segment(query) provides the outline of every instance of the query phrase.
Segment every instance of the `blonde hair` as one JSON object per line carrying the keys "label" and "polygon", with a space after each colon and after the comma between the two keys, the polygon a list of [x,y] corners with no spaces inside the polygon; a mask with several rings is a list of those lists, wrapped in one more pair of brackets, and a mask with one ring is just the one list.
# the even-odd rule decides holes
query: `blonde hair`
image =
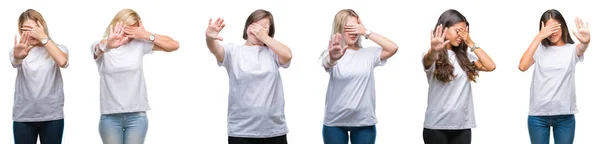
{"label": "blonde hair", "polygon": [[116,25],[117,22],[122,22],[126,25],[138,25],[138,24],[141,19],[137,12],[131,9],[123,9],[116,14],[110,23],[107,27],[105,31],[104,36],[105,38],[109,36],[110,32],[110,27]]}
{"label": "blonde hair", "polygon": [[38,22],[44,27],[44,33],[45,31],[46,35],[49,35],[48,28],[46,22],[42,16],[39,12],[33,9],[28,9],[20,14],[18,21],[18,30],[19,34],[22,34],[23,30],[21,28],[23,27],[23,23],[27,20],[32,20]]}
{"label": "blonde hair", "polygon": [[[338,33],[342,35],[341,44],[342,46],[347,44],[344,38],[344,28],[347,23],[347,21],[350,16],[354,17],[359,18],[358,14],[353,10],[351,9],[342,9],[335,15],[334,20],[332,26],[332,31],[329,39],[333,39],[333,36]],[[361,35],[358,35],[358,37],[356,43],[355,43],[357,47],[362,48],[361,41]],[[328,55],[328,49],[325,50],[325,51],[321,53],[321,57],[324,57],[327,53]],[[329,49],[329,44],[328,47]]]}

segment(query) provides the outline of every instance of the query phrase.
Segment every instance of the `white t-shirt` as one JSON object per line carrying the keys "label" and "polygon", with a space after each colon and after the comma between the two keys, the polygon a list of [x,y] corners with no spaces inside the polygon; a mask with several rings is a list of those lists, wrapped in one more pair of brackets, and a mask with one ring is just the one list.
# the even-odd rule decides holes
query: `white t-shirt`
{"label": "white t-shirt", "polygon": [[[453,74],[457,76],[446,84],[434,77],[434,72],[436,69],[435,62],[427,69],[425,70],[429,85],[428,94],[428,104],[425,117],[424,128],[431,129],[443,129],[454,130],[475,128],[476,126],[474,112],[473,99],[472,95],[471,82],[467,75],[461,67],[454,51],[448,49],[448,57],[454,68]],[[468,52],[468,57],[470,62],[474,62],[478,60],[478,58],[474,53]]]}
{"label": "white t-shirt", "polygon": [[[60,68],[55,62],[53,58],[47,52],[45,47],[37,46],[30,50],[28,56],[18,65],[14,65],[15,59],[13,55],[13,50],[12,48],[9,55],[12,66],[18,69],[15,85],[13,112],[13,121],[20,122],[31,122],[48,121],[62,119],[64,118],[63,108],[64,104],[64,98],[63,83]],[[60,50],[68,55],[67,47],[57,44],[57,46]]]}
{"label": "white t-shirt", "polygon": [[[133,40],[115,49],[109,50],[95,59],[97,65],[100,78],[100,92],[101,114],[110,114],[119,113],[138,112],[150,110],[147,97],[147,92],[143,70],[143,56],[146,54],[151,54],[154,44],[147,41]],[[91,47],[92,53],[94,52],[94,48],[98,42],[95,42]]]}
{"label": "white t-shirt", "polygon": [[288,133],[284,112],[284,95],[282,82],[279,70],[280,67],[286,68],[289,67],[289,63],[285,65],[280,65],[278,61],[278,56],[269,48],[265,46],[251,46],[231,44],[222,45],[225,51],[223,62],[217,65],[225,67],[228,73],[229,78],[228,135],[236,137],[263,138],[281,136]]}
{"label": "white t-shirt", "polygon": [[530,106],[529,115],[534,116],[544,116],[555,115],[574,114],[578,112],[576,104],[575,73],[576,64],[583,60],[583,56],[577,56],[576,48],[577,44],[568,44],[561,46],[551,46],[547,47],[540,44],[534,55],[534,68],[530,94]]}
{"label": "white t-shirt", "polygon": [[378,47],[373,47],[369,48],[360,48],[356,50],[347,49],[344,55],[332,68],[326,69],[330,74],[330,78],[326,96],[326,103],[324,125],[329,126],[351,126],[355,127],[362,126],[368,126],[375,125],[377,121],[375,113],[375,103],[376,99],[374,76],[374,68],[378,66],[383,66],[386,61],[381,61],[380,55],[381,55],[382,48]]}

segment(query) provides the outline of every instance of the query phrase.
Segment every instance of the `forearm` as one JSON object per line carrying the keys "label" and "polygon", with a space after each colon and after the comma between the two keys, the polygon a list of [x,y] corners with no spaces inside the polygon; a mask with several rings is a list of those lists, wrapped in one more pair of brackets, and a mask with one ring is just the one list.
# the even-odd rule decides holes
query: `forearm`
{"label": "forearm", "polygon": [[292,58],[292,54],[290,49],[287,46],[280,42],[270,37],[264,37],[262,41],[278,56],[279,60],[278,60],[281,65],[286,64],[290,62]]}
{"label": "forearm", "polygon": [[209,37],[206,37],[206,43],[208,48],[212,54],[216,57],[218,62],[223,62],[224,56],[224,50],[223,46],[219,44],[218,40],[214,39],[210,39]]}
{"label": "forearm", "polygon": [[474,50],[475,55],[478,57],[480,63],[481,61],[481,67],[479,67],[478,70],[485,71],[491,71],[495,70],[496,66],[492,59],[491,58],[482,48],[479,48]]}
{"label": "forearm", "polygon": [[50,40],[44,46],[49,55],[52,57],[56,64],[60,67],[65,67],[68,61],[68,59],[67,54],[60,49],[54,42],[55,41]]}
{"label": "forearm", "polygon": [[168,36],[164,35],[154,34],[155,40],[154,38],[153,44],[161,48],[166,51],[175,51],[179,48],[179,44],[178,41],[175,40]]}
{"label": "forearm", "polygon": [[589,42],[587,43],[580,43],[577,47],[577,55],[579,56],[583,56],[583,55],[587,49],[589,44]]}
{"label": "forearm", "polygon": [[439,52],[437,51],[433,51],[435,50],[430,49],[425,55],[423,58],[423,64],[425,69],[428,69],[435,61],[439,60],[440,56],[439,57]]}
{"label": "forearm", "polygon": [[18,67],[22,64],[23,60],[23,59],[16,58],[14,55],[14,47],[13,50],[12,49],[9,55],[10,60],[13,67],[13,68],[17,68]]}
{"label": "forearm", "polygon": [[533,57],[535,53],[536,50],[540,44],[543,39],[537,36],[536,37],[531,43],[526,51],[523,55],[521,59],[520,58],[519,68],[521,71],[525,71],[534,63],[534,59]]}
{"label": "forearm", "polygon": [[389,39],[385,37],[374,32],[372,32],[369,36],[368,38],[377,44],[382,47],[383,51],[390,53],[393,55],[398,49],[398,46],[393,42]]}

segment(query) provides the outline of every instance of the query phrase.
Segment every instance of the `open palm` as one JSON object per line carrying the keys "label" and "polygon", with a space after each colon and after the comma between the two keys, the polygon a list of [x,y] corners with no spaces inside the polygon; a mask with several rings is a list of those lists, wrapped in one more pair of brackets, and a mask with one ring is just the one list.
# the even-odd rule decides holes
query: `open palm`
{"label": "open palm", "polygon": [[585,24],[581,18],[576,18],[575,21],[577,28],[577,30],[575,31],[573,31],[573,33],[580,42],[586,44],[590,42],[590,35],[589,24],[586,22]]}
{"label": "open palm", "polygon": [[334,60],[338,60],[342,58],[345,53],[345,50],[346,52],[348,46],[347,45],[343,46],[341,44],[342,38],[341,34],[338,33],[334,35],[332,40],[330,40],[329,49],[329,50],[330,59]]}
{"label": "open palm", "polygon": [[439,51],[444,49],[444,48],[449,42],[449,40],[444,41],[445,34],[446,30],[442,28],[442,24],[438,25],[435,31],[432,31],[431,36],[431,49],[435,51]]}
{"label": "open palm", "polygon": [[125,25],[121,22],[117,22],[117,24],[113,27],[114,26],[110,26],[110,32],[108,37],[107,44],[108,48],[117,48],[124,44],[128,42],[129,38],[130,37],[125,36],[124,29],[125,29]]}
{"label": "open palm", "polygon": [[20,42],[19,40],[17,43],[17,37],[15,36],[14,42],[14,46],[13,53],[14,57],[18,59],[24,59],[28,54],[32,47],[28,46],[28,42],[29,42],[30,33],[26,31],[24,31],[21,36]]}
{"label": "open palm", "polygon": [[223,39],[223,38],[219,36],[220,31],[225,27],[224,19],[220,18],[218,18],[213,24],[212,19],[209,19],[209,24],[206,31],[206,37],[213,40],[217,40],[222,41]]}

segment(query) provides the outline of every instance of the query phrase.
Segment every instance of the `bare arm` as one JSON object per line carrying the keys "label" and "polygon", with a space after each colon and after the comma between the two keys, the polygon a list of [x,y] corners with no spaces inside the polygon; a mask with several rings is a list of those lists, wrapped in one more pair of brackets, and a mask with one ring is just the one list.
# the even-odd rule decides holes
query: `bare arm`
{"label": "bare arm", "polygon": [[577,45],[577,51],[576,49],[577,54],[579,57],[583,56],[588,47],[588,46],[590,42],[590,34],[589,25],[586,21],[585,24],[582,19],[578,17],[578,18],[575,19],[575,22],[577,27],[577,31],[573,31],[573,33],[580,42],[581,43]]}
{"label": "bare arm", "polygon": [[519,66],[519,70],[523,71],[523,72],[530,68],[534,63],[535,61],[533,57],[538,47],[543,39],[539,37],[536,36],[536,37],[531,43],[526,51],[520,60]]}
{"label": "bare arm", "polygon": [[289,63],[291,61],[292,57],[292,53],[290,49],[287,46],[280,42],[266,35],[261,38],[261,42],[262,41],[278,56],[278,61],[280,65],[285,65]]}
{"label": "bare arm", "polygon": [[162,35],[154,34],[155,39],[154,40],[153,42],[154,46],[152,50],[156,51],[157,50],[168,52],[172,52],[177,50],[179,47],[179,42],[166,35]]}
{"label": "bare arm", "polygon": [[398,48],[398,46],[393,42],[387,38],[374,32],[370,34],[368,38],[374,42],[382,47],[382,51],[380,57],[381,61],[386,60],[392,56],[397,52]]}
{"label": "bare arm", "polygon": [[44,46],[46,50],[53,59],[58,66],[64,69],[68,62],[68,54],[64,52],[51,40],[49,40]]}
{"label": "bare arm", "polygon": [[220,18],[218,18],[213,24],[212,19],[209,19],[209,23],[206,32],[206,42],[207,46],[212,54],[216,57],[218,63],[223,63],[224,59],[225,52],[223,46],[219,44],[218,40],[219,41],[221,41],[224,39],[218,35],[220,32],[225,26],[224,19]]}

